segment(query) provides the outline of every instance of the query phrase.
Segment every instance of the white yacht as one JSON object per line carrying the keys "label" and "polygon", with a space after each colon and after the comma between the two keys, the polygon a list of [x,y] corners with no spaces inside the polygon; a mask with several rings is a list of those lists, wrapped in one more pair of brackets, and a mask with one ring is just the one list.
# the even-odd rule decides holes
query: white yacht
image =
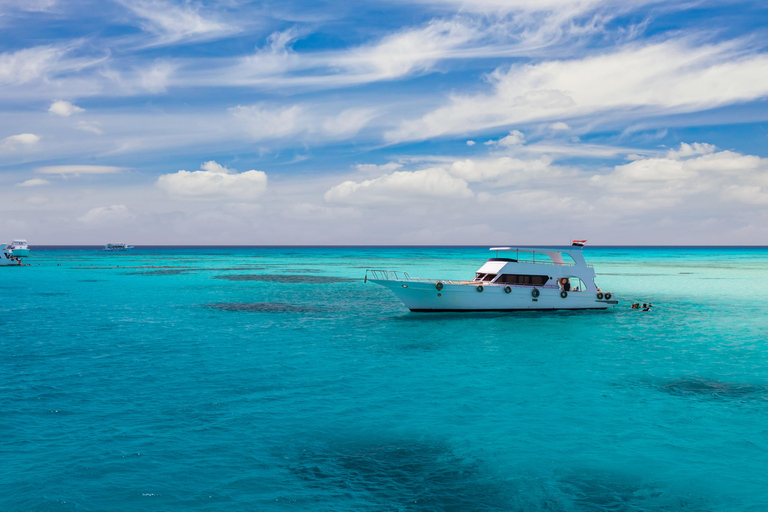
{"label": "white yacht", "polygon": [[15,257],[28,257],[30,254],[30,250],[28,246],[27,241],[22,239],[13,240],[13,241],[5,247],[6,250],[10,250]]}
{"label": "white yacht", "polygon": [[602,291],[594,282],[595,274],[593,267],[586,264],[582,253],[583,241],[575,241],[570,248],[491,247],[496,254],[477,270],[472,280],[464,281],[413,278],[401,271],[367,270],[365,280],[389,288],[412,312],[470,311],[558,310],[605,309],[616,304],[618,300],[611,300],[611,293]]}
{"label": "white yacht", "polygon": [[4,244],[0,244],[0,247],[4,247],[0,255],[0,266],[21,266],[22,264],[20,259],[12,254],[11,250]]}
{"label": "white yacht", "polygon": [[127,244],[123,243],[107,243],[104,248],[104,251],[126,251],[134,248],[132,247],[134,246],[128,246]]}

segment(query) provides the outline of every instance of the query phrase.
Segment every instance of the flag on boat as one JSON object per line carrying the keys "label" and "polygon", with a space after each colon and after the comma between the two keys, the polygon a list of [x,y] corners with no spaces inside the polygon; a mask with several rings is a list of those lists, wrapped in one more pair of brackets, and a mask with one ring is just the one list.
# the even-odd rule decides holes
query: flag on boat
{"label": "flag on boat", "polygon": [[572,246],[575,247],[583,247],[585,244],[587,240],[573,240],[572,242]]}

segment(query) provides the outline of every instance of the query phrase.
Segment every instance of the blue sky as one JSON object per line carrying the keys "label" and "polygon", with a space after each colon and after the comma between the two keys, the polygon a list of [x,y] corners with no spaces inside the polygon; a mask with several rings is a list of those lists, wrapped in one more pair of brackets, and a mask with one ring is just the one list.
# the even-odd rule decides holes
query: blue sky
{"label": "blue sky", "polygon": [[768,10],[758,1],[552,0],[433,0],[364,2],[284,2],[145,0],[0,0],[0,202],[0,238],[26,237],[33,244],[129,242],[139,244],[557,244],[581,237],[598,244],[768,244],[768,31]]}

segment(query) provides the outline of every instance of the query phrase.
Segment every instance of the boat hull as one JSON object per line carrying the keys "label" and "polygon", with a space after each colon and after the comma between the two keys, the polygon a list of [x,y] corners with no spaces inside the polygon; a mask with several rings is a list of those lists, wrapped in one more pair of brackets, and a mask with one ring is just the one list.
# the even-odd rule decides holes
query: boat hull
{"label": "boat hull", "polygon": [[[598,299],[596,294],[588,291],[570,292],[563,298],[560,289],[554,288],[523,286],[508,286],[509,294],[505,285],[483,284],[482,291],[478,291],[478,283],[454,284],[445,282],[439,291],[433,282],[406,282],[390,280],[369,280],[372,282],[390,289],[405,305],[410,311],[417,312],[526,311],[535,310],[571,310],[606,309],[616,304],[617,300]],[[538,297],[534,297],[534,289],[538,290]]]}
{"label": "boat hull", "polygon": [[14,257],[29,257],[30,255],[30,249],[26,248],[27,249],[12,249],[11,252]]}

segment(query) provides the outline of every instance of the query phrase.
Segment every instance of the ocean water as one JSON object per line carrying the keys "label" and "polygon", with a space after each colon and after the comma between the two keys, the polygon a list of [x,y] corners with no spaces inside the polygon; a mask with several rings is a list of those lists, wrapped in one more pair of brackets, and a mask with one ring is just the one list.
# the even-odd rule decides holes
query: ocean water
{"label": "ocean water", "polygon": [[[366,268],[405,270],[415,277],[467,279],[490,256],[486,248],[139,248],[129,253],[106,253],[90,248],[35,249],[25,268],[0,268],[0,405],[0,510],[5,511],[672,511],[768,511],[768,248],[592,248],[584,256],[596,269],[598,286],[623,299],[609,311],[445,314],[409,313],[388,290],[362,281]],[[648,313],[629,309],[632,298],[655,305]]]}

